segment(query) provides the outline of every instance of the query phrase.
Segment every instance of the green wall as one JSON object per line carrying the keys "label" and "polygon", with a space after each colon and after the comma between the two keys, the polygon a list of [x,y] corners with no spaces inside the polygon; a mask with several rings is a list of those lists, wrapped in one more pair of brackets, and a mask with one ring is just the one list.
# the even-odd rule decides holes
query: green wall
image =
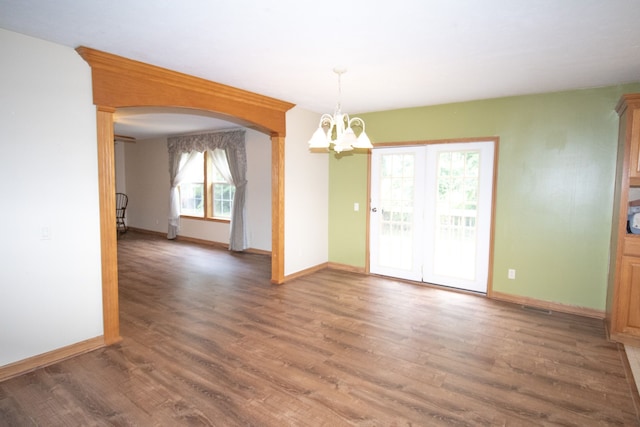
{"label": "green wall", "polygon": [[[382,143],[492,136],[499,136],[499,151],[496,202],[493,290],[540,300],[601,310],[605,309],[608,257],[614,183],[618,117],[614,109],[620,96],[625,93],[640,92],[640,83],[603,88],[504,98],[363,114],[357,115],[365,120],[369,137],[374,143]],[[329,262],[364,268],[366,259],[367,155],[362,153],[331,154],[329,169]],[[516,280],[507,280],[508,268],[517,269]],[[354,212],[354,203],[360,203],[360,211]]]}

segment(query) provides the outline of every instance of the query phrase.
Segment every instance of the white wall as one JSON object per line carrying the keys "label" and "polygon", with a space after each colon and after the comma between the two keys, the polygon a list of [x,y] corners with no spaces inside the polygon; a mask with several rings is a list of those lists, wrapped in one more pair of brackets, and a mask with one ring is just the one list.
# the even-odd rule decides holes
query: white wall
{"label": "white wall", "polygon": [[272,245],[272,227],[271,176],[271,140],[270,136],[248,128],[246,133],[247,155],[247,179],[248,183],[247,190],[247,220],[250,248],[271,251]]}
{"label": "white wall", "polygon": [[[169,210],[169,186],[168,156],[166,137],[125,144],[125,183],[129,200],[127,212],[127,222],[130,227],[166,233]],[[271,144],[269,136],[247,128],[246,136],[247,160],[248,164],[247,179],[247,217],[250,248],[267,251],[271,251]],[[194,220],[182,218],[178,235],[217,242],[229,243],[229,223]]]}
{"label": "white wall", "polygon": [[318,125],[320,114],[307,111],[296,106],[287,112],[286,120],[287,130],[285,146],[285,276],[328,262],[328,188],[329,158],[327,153],[311,153],[308,148],[308,141]]}
{"label": "white wall", "polygon": [[139,140],[134,143],[124,143],[124,168],[117,163],[123,160],[116,158],[116,170],[123,169],[125,177],[124,183],[128,197],[128,205],[126,214],[128,226],[153,231],[166,233],[169,210],[168,194],[170,186],[169,179],[167,144],[166,138],[155,138],[157,139]]}
{"label": "white wall", "polygon": [[98,336],[103,335],[101,280],[95,108],[92,104],[91,74],[89,65],[72,49],[0,29],[0,143],[3,161],[0,170],[0,193],[3,201],[0,216],[3,231],[0,257],[0,366],[8,364]]}
{"label": "white wall", "polygon": [[114,149],[115,171],[115,184],[116,192],[126,193],[125,162],[125,150],[124,146],[129,143],[121,141],[116,141]]}

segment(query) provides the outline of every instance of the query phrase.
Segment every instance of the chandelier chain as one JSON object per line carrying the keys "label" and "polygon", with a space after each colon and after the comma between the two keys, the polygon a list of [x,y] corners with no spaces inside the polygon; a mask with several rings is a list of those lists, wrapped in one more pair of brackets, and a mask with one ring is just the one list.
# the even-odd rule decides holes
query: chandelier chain
{"label": "chandelier chain", "polygon": [[338,104],[337,102],[338,111],[341,111],[341,100],[342,96],[341,85],[341,75],[342,75],[344,71],[342,71],[336,71],[337,75],[338,73]]}

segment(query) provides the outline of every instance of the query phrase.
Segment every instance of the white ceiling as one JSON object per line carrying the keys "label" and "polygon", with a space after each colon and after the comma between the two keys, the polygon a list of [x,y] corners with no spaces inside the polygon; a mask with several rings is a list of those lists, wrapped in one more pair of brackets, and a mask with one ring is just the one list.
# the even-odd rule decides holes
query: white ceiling
{"label": "white ceiling", "polygon": [[[338,65],[349,70],[342,78],[342,106],[345,113],[366,112],[480,99],[592,87],[640,81],[640,0],[353,0],[192,0],[180,2],[173,0],[0,0],[0,27],[72,47],[85,46],[189,74],[286,101],[316,112],[332,112],[338,98],[337,77],[331,70]],[[179,123],[182,117],[166,113],[160,123]],[[132,119],[142,122],[143,113]]]}
{"label": "white ceiling", "polygon": [[114,133],[116,137],[121,136],[139,139],[148,139],[162,136],[181,135],[206,131],[236,128],[240,126],[250,126],[239,121],[234,123],[216,118],[215,116],[206,112],[189,109],[152,107],[119,108],[114,115]]}

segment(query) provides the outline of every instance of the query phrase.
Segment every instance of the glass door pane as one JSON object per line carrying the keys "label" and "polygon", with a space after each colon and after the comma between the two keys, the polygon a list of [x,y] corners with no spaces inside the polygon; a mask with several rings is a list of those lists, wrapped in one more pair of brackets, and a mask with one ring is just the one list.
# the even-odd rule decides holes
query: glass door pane
{"label": "glass door pane", "polygon": [[479,151],[460,151],[456,152],[442,152],[438,154],[436,175],[438,194],[436,199],[434,244],[436,248],[433,261],[435,274],[471,280],[475,279],[476,250],[477,230],[476,224],[478,200],[478,171]]}
{"label": "glass door pane", "polygon": [[487,291],[493,178],[493,142],[474,142],[470,143],[438,144],[429,146],[427,153],[425,228],[424,240],[426,244],[423,266],[423,281],[483,293]]}
{"label": "glass door pane", "polygon": [[419,239],[422,228],[422,205],[415,195],[422,195],[424,162],[421,151],[413,148],[399,148],[375,149],[372,156],[372,176],[370,226],[370,272],[415,280],[420,280],[422,259]]}

